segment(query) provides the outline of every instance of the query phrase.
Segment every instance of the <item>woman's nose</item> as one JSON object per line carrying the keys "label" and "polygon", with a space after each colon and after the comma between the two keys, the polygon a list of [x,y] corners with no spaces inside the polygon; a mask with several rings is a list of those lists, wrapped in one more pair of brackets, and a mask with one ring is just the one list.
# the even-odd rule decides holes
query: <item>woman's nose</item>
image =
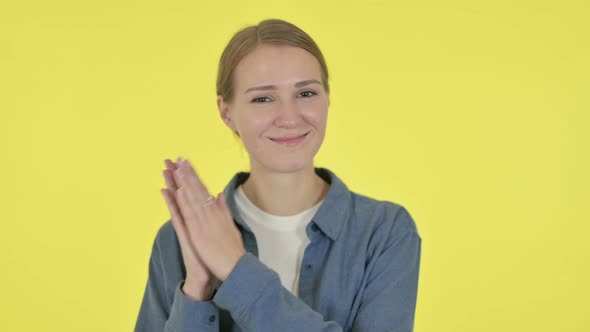
{"label": "woman's nose", "polygon": [[276,120],[278,124],[296,124],[301,118],[300,110],[298,106],[295,102],[283,102],[278,105]]}

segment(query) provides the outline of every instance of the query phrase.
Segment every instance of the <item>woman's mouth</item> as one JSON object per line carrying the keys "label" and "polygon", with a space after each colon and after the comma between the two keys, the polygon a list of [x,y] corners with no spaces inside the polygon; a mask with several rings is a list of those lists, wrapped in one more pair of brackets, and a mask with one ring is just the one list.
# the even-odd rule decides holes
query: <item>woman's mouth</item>
{"label": "woman's mouth", "polygon": [[276,139],[270,138],[273,142],[283,145],[290,146],[294,146],[304,141],[305,137],[309,134],[309,132],[303,135],[291,138],[280,139]]}

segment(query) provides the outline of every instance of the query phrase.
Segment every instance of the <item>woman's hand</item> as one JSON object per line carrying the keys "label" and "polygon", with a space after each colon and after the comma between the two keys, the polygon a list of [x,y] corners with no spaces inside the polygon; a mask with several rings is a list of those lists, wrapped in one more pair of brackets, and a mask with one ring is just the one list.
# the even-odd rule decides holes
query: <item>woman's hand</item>
{"label": "woman's hand", "polygon": [[[246,252],[242,240],[241,233],[234,223],[230,210],[223,197],[223,192],[219,193],[212,203],[206,206],[202,206],[210,196],[208,191],[189,162],[185,160],[178,163],[176,168],[172,173],[176,185],[175,198],[177,208],[185,229],[180,228],[183,232],[188,247],[193,247],[196,255],[212,275],[220,281],[224,281],[231,272],[239,260]],[[187,268],[187,279],[189,273]]]}
{"label": "woman's hand", "polygon": [[182,290],[191,299],[197,301],[209,300],[211,296],[216,280],[209,270],[204,264],[190,242],[186,228],[185,222],[179,209],[175,198],[178,187],[174,179],[173,173],[179,165],[167,159],[165,161],[167,168],[163,173],[168,188],[160,190],[165,199],[171,216],[173,226],[178,237],[187,274]]}

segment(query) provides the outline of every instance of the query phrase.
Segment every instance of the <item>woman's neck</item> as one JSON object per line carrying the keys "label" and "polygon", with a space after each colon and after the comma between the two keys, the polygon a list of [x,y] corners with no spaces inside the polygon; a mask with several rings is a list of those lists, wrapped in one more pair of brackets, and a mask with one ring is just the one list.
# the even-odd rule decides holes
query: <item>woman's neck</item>
{"label": "woman's neck", "polygon": [[260,209],[270,214],[280,216],[289,216],[298,214],[310,208],[325,198],[329,190],[330,185],[315,173],[314,167],[310,167],[291,173],[266,173],[251,171],[248,179],[242,185],[242,189],[249,200]]}

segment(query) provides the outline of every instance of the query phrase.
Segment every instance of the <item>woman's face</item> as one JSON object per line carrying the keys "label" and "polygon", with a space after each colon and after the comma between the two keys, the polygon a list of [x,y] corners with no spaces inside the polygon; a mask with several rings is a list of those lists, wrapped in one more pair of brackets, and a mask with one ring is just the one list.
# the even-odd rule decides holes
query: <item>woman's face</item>
{"label": "woman's face", "polygon": [[[234,100],[232,104],[225,103],[222,97],[218,95],[218,105],[222,119],[232,129],[238,132],[249,154],[252,167],[260,167],[277,172],[289,172],[313,165],[313,159],[322,144],[325,134],[329,99],[323,87],[320,64],[314,56],[303,49],[290,46],[261,45],[243,58],[234,71]],[[281,144],[275,139],[280,138],[297,136],[307,134],[298,144]]]}

